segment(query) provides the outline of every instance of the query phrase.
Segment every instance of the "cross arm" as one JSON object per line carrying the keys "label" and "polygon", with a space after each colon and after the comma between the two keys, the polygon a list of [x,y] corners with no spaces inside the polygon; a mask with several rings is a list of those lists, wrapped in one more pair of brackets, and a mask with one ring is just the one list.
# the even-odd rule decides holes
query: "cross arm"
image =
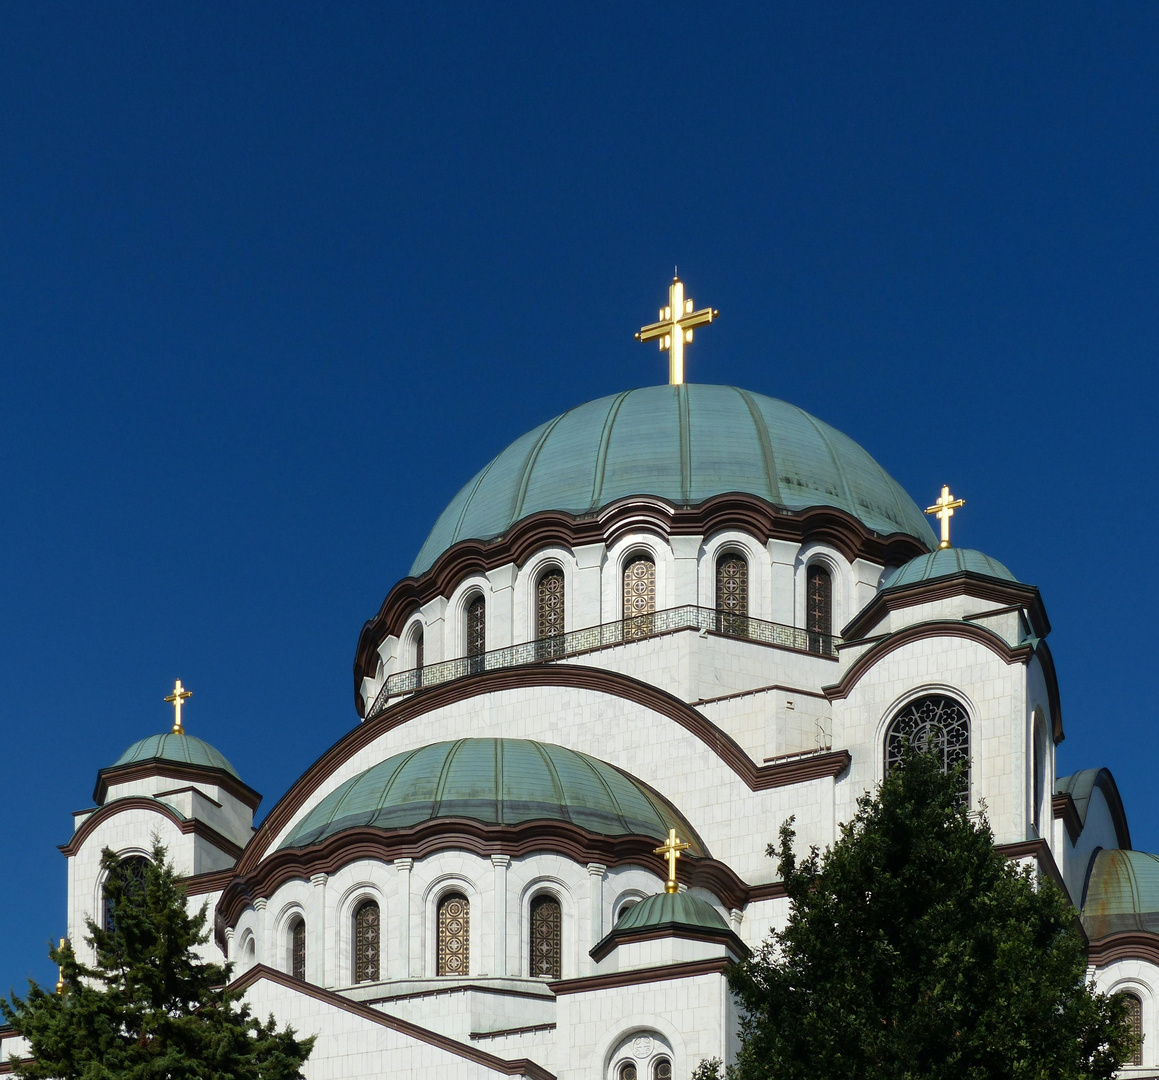
{"label": "cross arm", "polygon": [[685,330],[710,323],[715,319],[719,317],[719,310],[711,308],[704,308],[686,315],[679,319],[678,324],[680,328]]}
{"label": "cross arm", "polygon": [[635,335],[636,340],[644,342],[656,339],[672,332],[672,325],[671,321],[664,321],[650,324],[642,328]]}

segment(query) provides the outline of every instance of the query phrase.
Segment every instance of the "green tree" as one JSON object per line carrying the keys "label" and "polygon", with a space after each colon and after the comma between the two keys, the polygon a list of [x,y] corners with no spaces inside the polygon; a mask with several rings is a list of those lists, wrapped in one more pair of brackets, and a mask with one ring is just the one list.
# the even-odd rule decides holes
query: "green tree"
{"label": "green tree", "polygon": [[1073,906],[1051,881],[1035,881],[995,851],[988,823],[970,817],[960,798],[961,776],[943,776],[932,757],[911,752],[874,795],[861,798],[857,814],[830,849],[796,860],[791,823],[781,828],[779,850],[770,844],[769,855],[777,858],[792,908],[787,926],[732,972],[731,985],[744,1010],[739,1058],[729,1072],[730,1080],[917,1080],[1072,1080],[1110,1077],[1132,1049],[1121,1000],[1097,993],[1086,981],[1085,945]]}
{"label": "green tree", "polygon": [[159,841],[144,867],[122,862],[106,848],[101,863],[107,874],[104,899],[111,916],[107,929],[89,919],[87,939],[97,953],[95,967],[79,964],[70,944],[49,950],[53,962],[60,965],[64,993],[57,995],[32,982],[26,998],[0,999],[0,1009],[17,1032],[29,1040],[33,1058],[16,1066],[16,1075],[29,1080],[160,1080],[239,1078],[243,1080],[297,1080],[314,1039],[297,1039],[291,1027],[279,1032],[272,1016],[263,1025],[239,998],[225,989],[230,968],[200,960],[195,949],[208,941],[206,907],[190,916],[182,886]]}

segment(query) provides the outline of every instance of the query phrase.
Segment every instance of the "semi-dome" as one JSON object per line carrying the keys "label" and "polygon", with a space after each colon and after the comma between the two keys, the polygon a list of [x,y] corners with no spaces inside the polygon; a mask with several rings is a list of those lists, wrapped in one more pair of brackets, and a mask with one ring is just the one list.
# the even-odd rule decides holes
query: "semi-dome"
{"label": "semi-dome", "polygon": [[638,931],[649,928],[669,926],[681,928],[726,931],[730,928],[718,911],[706,901],[687,892],[665,893],[650,896],[628,908],[617,921],[615,931],[622,933]]}
{"label": "semi-dome", "polygon": [[639,780],[605,762],[562,746],[521,739],[474,738],[435,743],[393,756],[350,779],[328,795],[298,824],[281,848],[307,847],[351,827],[405,828],[435,819],[464,818],[495,825],[514,825],[537,820],[565,821],[603,836],[641,835],[662,841],[673,827],[692,844],[692,854],[703,855],[707,852],[685,819],[661,796]]}
{"label": "semi-dome", "polygon": [[141,739],[130,746],[114,764],[111,768],[152,760],[163,760],[220,770],[240,779],[235,769],[225,757],[214,747],[200,738],[184,733],[174,733],[170,732]]}
{"label": "semi-dome", "polygon": [[464,539],[488,540],[502,535],[514,523],[537,512],[554,509],[578,516],[592,513],[626,496],[651,495],[679,506],[694,506],[722,493],[752,494],[783,510],[798,511],[817,506],[843,509],[876,534],[906,533],[933,548],[933,533],[921,509],[867,452],[853,440],[804,411],[781,400],[727,386],[687,384],[634,389],[583,404],[535,428],[508,446],[459,491],[437,520],[410,570],[415,577],[429,569],[442,552]]}
{"label": "semi-dome", "polygon": [[1003,564],[979,551],[966,548],[946,548],[917,556],[884,578],[881,584],[882,589],[899,587],[953,576],[965,572],[1013,583],[1018,583],[1016,578]]}
{"label": "semi-dome", "polygon": [[1094,855],[1090,867],[1082,911],[1082,922],[1090,939],[1098,939],[1117,932],[1136,931],[1159,933],[1159,856],[1134,850],[1102,849]]}

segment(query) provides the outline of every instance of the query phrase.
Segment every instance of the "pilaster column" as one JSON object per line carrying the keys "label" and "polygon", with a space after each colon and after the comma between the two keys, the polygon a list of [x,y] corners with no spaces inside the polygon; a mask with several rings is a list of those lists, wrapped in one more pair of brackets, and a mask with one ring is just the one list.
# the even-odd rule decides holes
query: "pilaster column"
{"label": "pilaster column", "polygon": [[606,546],[602,543],[577,546],[573,550],[576,562],[575,567],[574,584],[569,598],[570,606],[568,629],[581,629],[599,625],[605,621],[602,614],[602,568],[606,555]]}
{"label": "pilaster column", "polygon": [[257,925],[255,933],[255,958],[258,963],[277,968],[278,966],[274,959],[268,938],[267,915],[268,898],[260,897],[254,900],[254,908],[257,914]]}
{"label": "pilaster column", "polygon": [[795,570],[799,547],[796,542],[772,539],[766,544],[771,559],[772,591],[770,613],[771,621],[791,626],[796,626],[795,611]]}
{"label": "pilaster column", "polygon": [[[604,935],[603,924],[603,883],[606,872],[606,865],[597,863],[588,863],[587,868],[589,874],[591,937],[589,948],[594,948],[602,939]],[[589,958],[589,971],[595,971],[595,962]]]}
{"label": "pilaster column", "polygon": [[514,584],[517,572],[514,564],[509,564],[486,572],[492,590],[487,609],[487,651],[508,646],[514,642]]}
{"label": "pilaster column", "polygon": [[674,559],[673,563],[674,577],[668,603],[662,605],[658,602],[657,607],[670,606],[699,605],[700,601],[698,581],[698,559],[703,538],[699,536],[670,536],[669,539]]}
{"label": "pilaster column", "polygon": [[507,925],[508,921],[507,900],[507,886],[508,870],[511,859],[509,855],[493,854],[490,859],[494,870],[494,921],[495,952],[493,974],[497,976],[507,976]]}
{"label": "pilaster column", "polygon": [[393,978],[407,978],[411,976],[411,951],[410,947],[411,915],[411,876],[414,860],[410,858],[401,858],[394,861],[394,866],[399,875],[399,926],[397,948],[390,952],[390,966]]}
{"label": "pilaster column", "polygon": [[226,946],[225,953],[227,962],[234,962],[236,958],[234,945],[235,935],[235,928],[231,927],[226,927],[224,933],[226,941]]}
{"label": "pilaster column", "polygon": [[313,887],[311,899],[312,909],[310,919],[307,923],[307,978],[318,985],[327,986],[332,985],[333,980],[327,980],[326,961],[326,884],[329,876],[324,873],[316,873],[309,878]]}
{"label": "pilaster column", "polygon": [[455,650],[448,651],[446,617],[448,602],[445,597],[436,597],[422,607],[423,620],[425,625],[423,642],[424,646],[424,665],[431,665],[455,655]]}

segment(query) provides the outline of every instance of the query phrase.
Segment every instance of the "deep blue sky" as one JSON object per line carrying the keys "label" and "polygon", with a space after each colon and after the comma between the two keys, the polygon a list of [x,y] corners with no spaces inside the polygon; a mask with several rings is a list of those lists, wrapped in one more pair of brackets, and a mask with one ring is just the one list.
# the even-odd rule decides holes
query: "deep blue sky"
{"label": "deep blue sky", "polygon": [[982,548],[1043,589],[1068,730],[1060,770],[1107,764],[1119,779],[1137,847],[1159,850],[1151,620],[1159,605],[1155,568],[1156,358],[1159,353],[1159,9],[1152,5],[800,5],[792,9],[591,5],[34,4],[0,8],[0,434],[3,444],[0,682],[6,821],[0,853],[0,988],[56,978],[43,944],[63,932],[69,811],[89,806],[96,770],[170,719],[162,698],[178,675],[194,691],[187,726],[219,747],[271,806],[302,769],[354,724],[351,667],[359,627],[407,568],[437,514],[462,483],[515,436],[579,401],[667,378],[664,357],[631,336],[660,306],[675,262],[695,300],[723,312],[688,352],[690,380],[739,384],[801,405],[857,439],[925,506],[947,480],[969,503],[955,519],[957,543]]}

